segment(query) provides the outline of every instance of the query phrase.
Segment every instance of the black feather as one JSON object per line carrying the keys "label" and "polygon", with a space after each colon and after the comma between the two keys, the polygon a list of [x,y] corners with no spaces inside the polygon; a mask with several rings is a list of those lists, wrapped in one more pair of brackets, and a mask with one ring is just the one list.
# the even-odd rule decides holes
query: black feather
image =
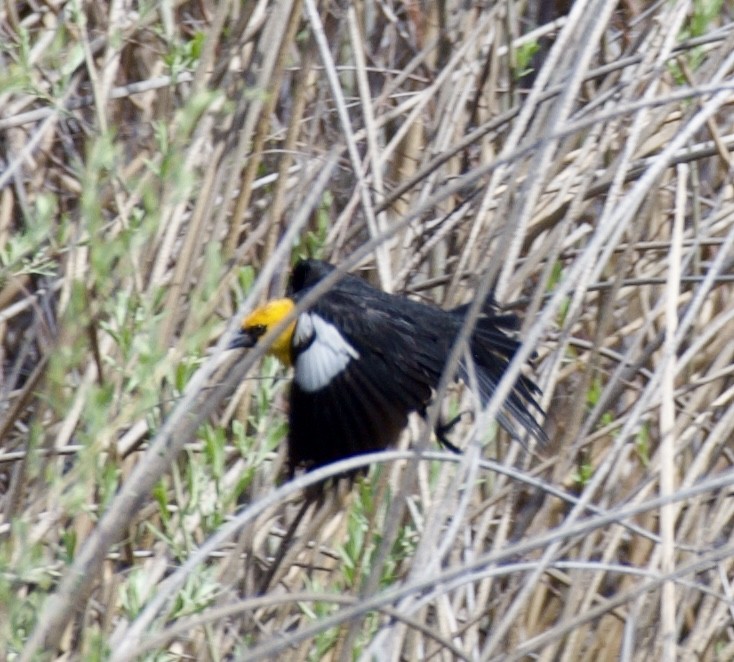
{"label": "black feather", "polygon": [[[394,443],[407,423],[409,412],[424,412],[438,383],[451,348],[459,332],[468,306],[461,306],[450,311],[383,292],[357,277],[346,274],[308,310],[334,326],[359,355],[324,387],[316,392],[306,392],[294,381],[290,397],[290,420],[289,455],[292,470],[299,466],[316,467],[353,455],[382,449]],[[490,297],[483,308],[469,343],[478,381],[480,402],[486,405],[520,344],[506,332],[517,328],[518,320],[514,315],[498,314]],[[527,376],[520,376],[498,417],[498,422],[517,438],[519,427],[542,443],[548,438],[532,412],[544,414],[536,399],[541,390]],[[336,267],[320,260],[305,260],[295,264],[288,287],[288,295],[297,301]],[[461,362],[457,376],[467,382],[468,366]]]}

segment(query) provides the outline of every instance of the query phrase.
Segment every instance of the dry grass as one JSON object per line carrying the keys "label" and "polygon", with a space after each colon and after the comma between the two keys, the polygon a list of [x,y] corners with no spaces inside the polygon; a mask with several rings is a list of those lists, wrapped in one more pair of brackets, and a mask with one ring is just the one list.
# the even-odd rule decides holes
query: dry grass
{"label": "dry grass", "polygon": [[[9,658],[132,659],[627,660],[734,660],[734,475],[731,431],[734,427],[734,196],[731,149],[734,144],[734,17],[727,3],[576,1],[569,14],[528,32],[538,8],[521,3],[447,3],[445,15],[408,3],[225,2],[142,5],[60,2],[6,3],[0,11],[0,247],[0,647]],[[324,471],[283,483],[283,373],[259,351],[235,358],[222,351],[228,324],[268,294],[281,292],[292,250],[362,267],[383,287],[451,305],[491,286],[524,317],[522,360],[535,350],[552,448],[530,453],[493,431],[491,410],[463,429],[463,456],[391,450],[363,483],[336,489],[301,513],[304,486]],[[417,420],[406,438],[424,438],[425,426]]]}

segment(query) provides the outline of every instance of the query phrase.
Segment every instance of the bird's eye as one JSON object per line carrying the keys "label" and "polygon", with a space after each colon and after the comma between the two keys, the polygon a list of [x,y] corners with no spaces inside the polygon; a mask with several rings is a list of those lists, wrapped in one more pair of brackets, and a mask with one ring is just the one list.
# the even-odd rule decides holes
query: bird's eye
{"label": "bird's eye", "polygon": [[257,325],[250,326],[247,330],[251,336],[258,338],[264,335],[267,329],[266,325],[259,324],[255,324]]}

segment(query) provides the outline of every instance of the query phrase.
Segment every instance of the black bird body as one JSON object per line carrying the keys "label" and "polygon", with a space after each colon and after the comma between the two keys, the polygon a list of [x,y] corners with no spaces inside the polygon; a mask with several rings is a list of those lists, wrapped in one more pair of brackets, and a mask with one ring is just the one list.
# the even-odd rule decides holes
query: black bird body
{"label": "black bird body", "polygon": [[[356,276],[345,275],[302,314],[280,338],[280,359],[295,366],[290,393],[289,459],[291,468],[320,466],[357,454],[383,449],[395,443],[413,411],[424,414],[441,376],[453,344],[459,332],[467,306],[448,311],[378,290]],[[507,332],[518,324],[514,315],[496,315],[491,305],[486,305],[469,341],[482,403],[486,403],[519,345]],[[528,377],[520,376],[497,421],[516,435],[516,423],[542,442],[546,436],[529,409],[543,413],[534,397],[540,390]],[[295,265],[285,301],[293,303],[280,308],[289,310],[335,267],[319,260],[304,260]],[[263,331],[284,318],[280,311],[274,316],[259,309],[245,319],[236,346],[253,346]],[[458,376],[466,380],[469,368],[462,361]]]}

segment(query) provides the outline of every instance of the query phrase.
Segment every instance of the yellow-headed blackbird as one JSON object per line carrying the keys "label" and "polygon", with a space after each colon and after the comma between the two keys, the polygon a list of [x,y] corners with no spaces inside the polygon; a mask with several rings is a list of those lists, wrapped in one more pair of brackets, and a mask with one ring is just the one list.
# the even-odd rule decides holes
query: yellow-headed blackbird
{"label": "yellow-headed blackbird", "polygon": [[[292,472],[298,467],[314,468],[354,455],[383,449],[395,442],[407,423],[408,414],[415,411],[424,415],[460,328],[468,305],[448,311],[378,290],[356,276],[346,275],[304,312],[277,338],[270,350],[284,364],[295,368],[290,393],[289,461]],[[498,314],[488,301],[471,335],[470,346],[481,403],[486,404],[520,343],[505,333],[517,327],[516,316]],[[283,319],[304,295],[335,267],[320,260],[298,261],[292,272],[286,298],[270,301],[246,317],[230,348],[251,347],[273,326]],[[533,381],[520,375],[498,418],[500,424],[516,437],[518,425],[542,443],[547,438],[530,410],[543,413],[535,398],[540,391]],[[457,375],[467,382],[469,371],[463,359]],[[442,433],[438,436],[447,447],[454,448]]]}

